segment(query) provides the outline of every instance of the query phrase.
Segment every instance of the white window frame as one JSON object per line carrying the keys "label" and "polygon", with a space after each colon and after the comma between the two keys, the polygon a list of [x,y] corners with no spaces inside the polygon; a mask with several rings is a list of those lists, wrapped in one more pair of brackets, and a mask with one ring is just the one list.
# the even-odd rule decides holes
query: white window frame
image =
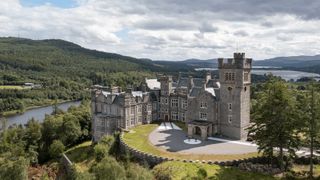
{"label": "white window frame", "polygon": [[174,120],[178,120],[179,119],[178,112],[171,112],[171,119]]}
{"label": "white window frame", "polygon": [[179,103],[178,99],[171,99],[171,107],[178,107],[178,101]]}
{"label": "white window frame", "polygon": [[199,119],[202,120],[207,120],[207,113],[201,112],[199,114]]}
{"label": "white window frame", "polygon": [[182,103],[182,108],[184,109],[188,107],[188,103],[187,100],[183,100]]}

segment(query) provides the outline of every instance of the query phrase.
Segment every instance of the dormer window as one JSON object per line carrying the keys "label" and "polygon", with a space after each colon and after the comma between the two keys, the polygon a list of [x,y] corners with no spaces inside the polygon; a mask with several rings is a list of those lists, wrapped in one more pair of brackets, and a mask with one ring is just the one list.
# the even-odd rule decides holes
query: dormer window
{"label": "dormer window", "polygon": [[205,102],[201,102],[200,104],[200,108],[207,108],[207,103]]}

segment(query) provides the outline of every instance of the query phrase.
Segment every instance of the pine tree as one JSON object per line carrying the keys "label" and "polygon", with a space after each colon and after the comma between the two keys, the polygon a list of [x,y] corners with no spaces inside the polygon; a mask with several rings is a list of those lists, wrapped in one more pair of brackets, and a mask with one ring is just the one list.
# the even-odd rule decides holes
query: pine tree
{"label": "pine tree", "polygon": [[284,171],[284,149],[288,150],[288,156],[287,160],[295,155],[295,151],[299,148],[299,136],[297,129],[300,125],[298,119],[296,119],[296,108],[295,106],[296,102],[293,93],[288,88],[286,84],[282,81],[272,78],[264,85],[264,90],[259,95],[258,103],[256,104],[255,111],[253,114],[254,125],[248,129],[254,134],[254,139],[258,145],[258,150],[272,159],[274,155],[274,149],[278,150],[278,159],[280,168]]}

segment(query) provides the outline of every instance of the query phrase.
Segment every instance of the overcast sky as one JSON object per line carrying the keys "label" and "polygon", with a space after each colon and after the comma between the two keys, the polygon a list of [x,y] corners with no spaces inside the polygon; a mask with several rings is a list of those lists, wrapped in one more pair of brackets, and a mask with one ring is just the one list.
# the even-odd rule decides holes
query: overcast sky
{"label": "overcast sky", "polygon": [[301,55],[311,55],[320,54],[320,0],[249,0],[245,1],[237,0],[49,0],[0,0],[0,36],[16,36],[37,39],[62,39],[76,43],[87,48],[101,50],[141,58],[149,58],[157,60],[181,60],[191,58],[207,59],[211,58],[232,56],[233,52],[240,51],[255,59],[263,59],[278,56]]}

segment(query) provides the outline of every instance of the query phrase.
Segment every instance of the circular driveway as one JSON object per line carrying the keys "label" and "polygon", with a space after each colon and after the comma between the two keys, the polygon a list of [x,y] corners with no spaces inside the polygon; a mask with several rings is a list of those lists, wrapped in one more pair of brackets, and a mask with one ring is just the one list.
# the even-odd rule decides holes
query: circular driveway
{"label": "circular driveway", "polygon": [[219,155],[236,154],[243,154],[257,152],[257,146],[246,142],[238,141],[229,141],[225,139],[213,138],[214,140],[209,139],[201,142],[200,144],[187,144],[183,141],[187,139],[187,134],[179,128],[173,128],[177,126],[167,126],[171,123],[165,123],[167,124],[162,123],[161,125],[152,132],[151,132],[149,136],[149,140],[153,145],[166,150],[170,152],[176,152],[186,154],[215,154]]}

